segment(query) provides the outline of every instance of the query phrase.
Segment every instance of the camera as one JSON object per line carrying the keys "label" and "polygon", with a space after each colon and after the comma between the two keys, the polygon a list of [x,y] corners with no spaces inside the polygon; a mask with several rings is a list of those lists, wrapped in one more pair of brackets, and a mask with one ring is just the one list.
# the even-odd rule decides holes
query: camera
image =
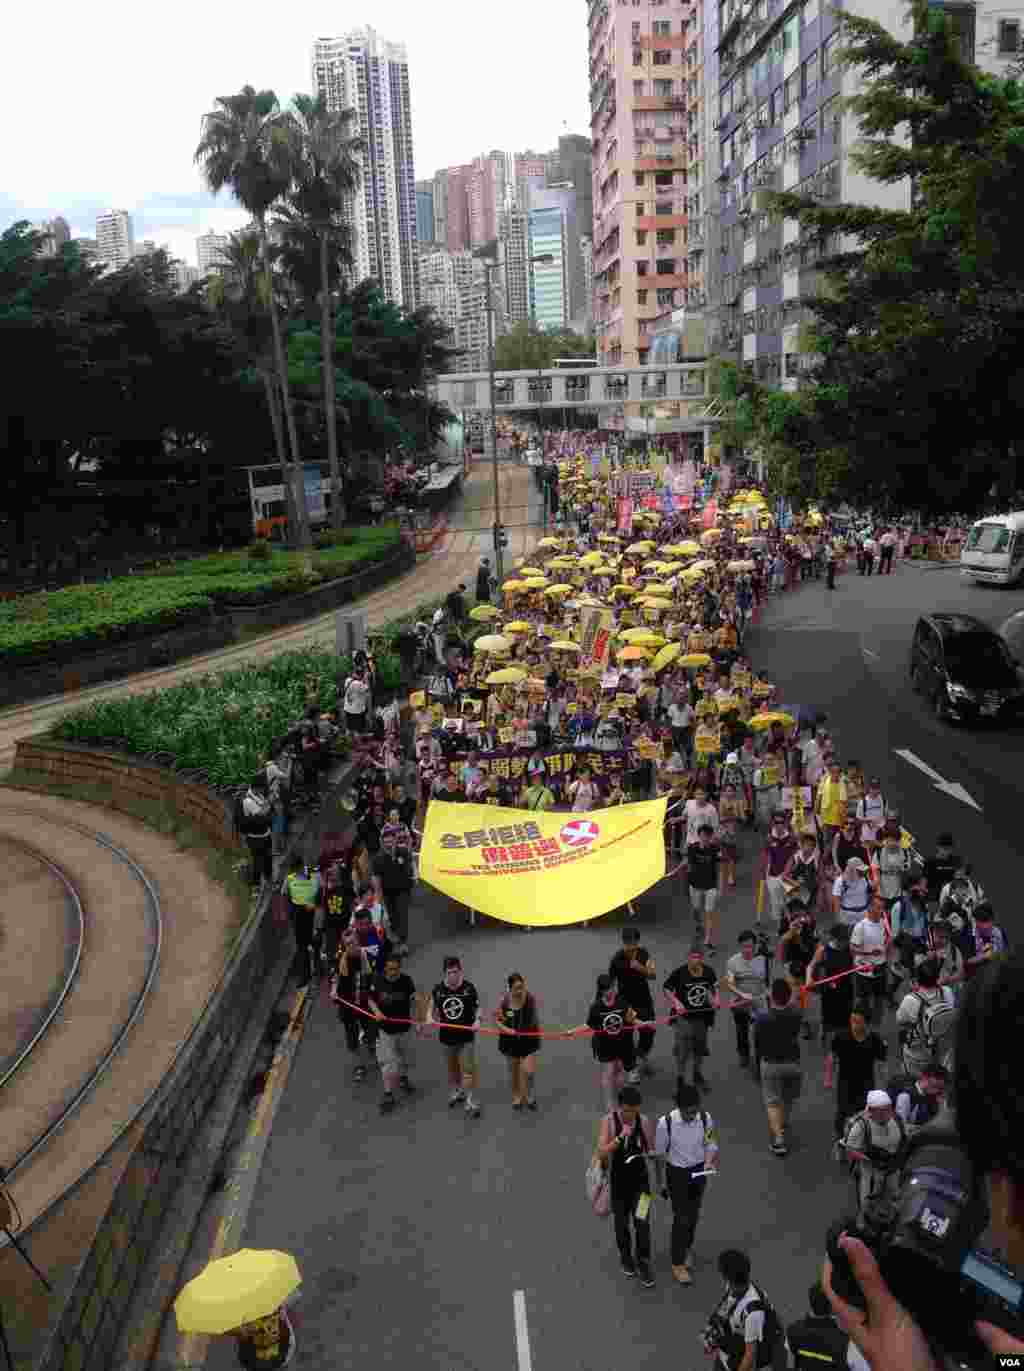
{"label": "camera", "polygon": [[832,1287],[838,1295],[856,1308],[865,1309],[865,1300],[838,1239],[845,1233],[860,1240],[872,1251],[892,1296],[912,1314],[937,1355],[972,1367],[991,1366],[991,1355],[975,1334],[974,1321],[982,1318],[1024,1341],[1024,1285],[1014,1272],[975,1245],[989,1222],[989,1213],[984,1189],[955,1132],[945,1127],[923,1128],[912,1140],[902,1167],[902,1186],[895,1199],[870,1201],[856,1220],[835,1222],[828,1231],[825,1245],[832,1264]]}
{"label": "camera", "polygon": [[731,1357],[737,1350],[736,1344],[739,1343],[741,1352],[743,1339],[734,1334],[725,1318],[716,1313],[710,1316],[707,1323],[700,1336],[705,1352],[709,1354],[722,1351]]}

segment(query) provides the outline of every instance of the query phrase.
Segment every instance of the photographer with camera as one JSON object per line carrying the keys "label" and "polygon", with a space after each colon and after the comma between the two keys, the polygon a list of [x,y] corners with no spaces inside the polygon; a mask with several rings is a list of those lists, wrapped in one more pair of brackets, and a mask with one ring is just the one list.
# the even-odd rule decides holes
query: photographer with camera
{"label": "photographer with camera", "polygon": [[[891,1212],[868,1210],[860,1222],[832,1225],[821,1280],[840,1324],[864,1354],[873,1371],[940,1371],[951,1365],[988,1366],[998,1357],[1024,1357],[1024,1284],[1017,1273],[1024,1267],[1024,1083],[1019,1056],[1011,1048],[1024,1016],[1024,957],[1016,954],[985,966],[968,984],[955,1032],[954,1112],[957,1131],[934,1124],[922,1129],[911,1141],[903,1170],[904,1182]],[[999,1258],[975,1247],[986,1229]]]}

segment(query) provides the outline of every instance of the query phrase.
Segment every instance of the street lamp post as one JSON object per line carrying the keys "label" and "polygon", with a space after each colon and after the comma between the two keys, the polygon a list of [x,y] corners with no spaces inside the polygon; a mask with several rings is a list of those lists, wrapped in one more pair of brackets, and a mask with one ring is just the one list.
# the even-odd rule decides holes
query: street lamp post
{"label": "street lamp post", "polygon": [[[494,521],[493,536],[496,577],[500,583],[504,579],[503,552],[507,535],[502,525],[501,518],[496,415],[495,366],[495,335],[491,272],[498,269],[498,261],[484,260],[485,280],[485,301],[487,317],[490,426],[491,432]],[[530,264],[551,264],[555,259],[553,254],[540,254],[529,259]]]}

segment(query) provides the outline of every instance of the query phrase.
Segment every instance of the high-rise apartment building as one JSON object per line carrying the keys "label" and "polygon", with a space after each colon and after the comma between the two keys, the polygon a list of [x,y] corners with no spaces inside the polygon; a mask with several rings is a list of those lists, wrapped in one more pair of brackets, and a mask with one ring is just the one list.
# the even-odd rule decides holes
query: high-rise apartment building
{"label": "high-rise apartment building", "polygon": [[[780,219],[768,212],[768,192],[783,190],[809,195],[822,202],[864,203],[900,211],[910,207],[910,183],[885,184],[870,179],[850,163],[849,152],[859,136],[855,116],[842,108],[844,100],[864,88],[862,72],[838,65],[840,39],[834,10],[823,0],[804,0],[795,8],[788,0],[709,0],[704,12],[709,98],[709,175],[715,192],[708,207],[709,347],[750,366],[758,380],[793,390],[810,359],[804,324],[813,317],[802,301],[818,292],[817,262],[843,245],[836,241],[819,242],[793,219]],[[998,75],[1020,55],[1022,21],[992,7],[949,4],[948,9],[965,58]],[[865,0],[856,13],[875,20],[897,36],[908,37],[906,12],[895,0]]]}
{"label": "high-rise apartment building", "polygon": [[[527,213],[529,238],[531,315],[538,327],[548,330],[568,328],[583,310],[583,265],[578,227],[575,190],[570,182],[560,186],[542,187],[531,185],[528,192],[529,204]],[[537,261],[542,257],[551,257],[551,262]]]}
{"label": "high-rise apartment building", "polygon": [[530,291],[530,259],[528,211],[512,204],[503,213],[499,236],[498,253],[505,299],[505,310],[510,326],[531,320]]}
{"label": "high-rise apartment building", "polygon": [[368,26],[341,37],[317,39],[312,48],[312,82],[315,93],[324,95],[331,110],[353,109],[357,112],[354,132],[364,140],[361,184],[350,200],[349,215],[353,228],[357,279],[372,277],[378,280],[387,298],[410,309],[418,304],[417,208],[415,187],[408,61],[404,44],[385,41]]}
{"label": "high-rise apartment building", "polygon": [[199,268],[178,260],[172,260],[170,264],[171,272],[178,293],[183,293],[199,282],[201,278],[201,274]]}
{"label": "high-rise apartment building", "polygon": [[198,269],[202,276],[206,276],[212,271],[224,265],[226,261],[225,253],[229,245],[229,236],[209,230],[196,238],[196,250]]}
{"label": "high-rise apartment building", "polygon": [[39,257],[57,257],[60,253],[63,246],[70,241],[70,230],[66,220],[59,215],[54,218],[33,223],[31,227],[37,233],[42,235],[43,239],[37,251]]}
{"label": "high-rise apartment building", "polygon": [[497,239],[509,181],[508,158],[503,152],[493,151],[476,158],[472,164],[467,184],[469,228],[469,243],[472,248],[481,247]]}
{"label": "high-rise apartment building", "polygon": [[97,216],[96,227],[97,258],[109,267],[116,270],[125,266],[132,260],[134,245],[134,233],[132,216],[125,210],[110,210]]}
{"label": "high-rise apartment building", "polygon": [[593,193],[591,141],[589,137],[578,135],[564,135],[559,138],[558,148],[548,155],[548,181],[551,185],[571,182],[576,192],[577,218],[581,235],[590,237],[593,226]]}
{"label": "high-rise apartment building", "polygon": [[434,243],[435,222],[434,180],[416,181],[416,213],[417,241],[421,245]]}
{"label": "high-rise apartment building", "polygon": [[[488,360],[487,314],[486,303],[487,275],[483,261],[468,251],[451,252],[436,245],[420,252],[420,278],[423,304],[431,306],[451,331],[451,346],[457,351],[451,365],[454,370],[479,371],[486,369]],[[495,337],[507,330],[507,318],[501,285],[497,275],[492,275]]]}
{"label": "high-rise apartment building", "polygon": [[582,326],[576,330],[587,333],[592,329],[593,323],[594,274],[593,261],[593,246],[590,238],[585,236],[580,239],[580,246],[583,274],[583,312],[581,322]]}
{"label": "high-rise apartment building", "polygon": [[689,231],[703,222],[705,186],[703,122],[703,33],[702,0],[636,0],[629,6],[610,5],[608,0],[588,0],[592,148],[593,152],[595,316],[599,353],[607,365],[643,365],[649,347],[651,326],[657,316],[686,302],[697,304],[701,297],[700,254],[692,254]]}
{"label": "high-rise apartment building", "polygon": [[531,151],[513,154],[512,165],[511,192],[515,202],[521,209],[527,206],[529,181],[533,178],[540,178],[542,183],[546,183],[549,167],[549,155],[535,153]]}

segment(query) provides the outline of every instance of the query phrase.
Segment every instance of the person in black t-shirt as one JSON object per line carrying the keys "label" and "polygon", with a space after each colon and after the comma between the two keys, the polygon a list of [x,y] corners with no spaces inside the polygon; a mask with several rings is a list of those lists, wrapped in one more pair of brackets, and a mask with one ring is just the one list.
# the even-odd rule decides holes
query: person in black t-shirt
{"label": "person in black t-shirt", "polygon": [[700,1060],[708,1054],[707,1041],[708,1033],[713,1024],[718,1003],[717,978],[713,970],[705,965],[702,946],[698,942],[690,950],[686,963],[673,971],[663,986],[671,1008],[670,1018],[675,1034],[674,1052],[677,1066],[677,1088],[685,1083],[687,1065],[693,1061],[693,1084],[704,1089],[710,1088],[700,1068]]}
{"label": "person in black t-shirt", "polygon": [[[609,966],[609,973],[620,995],[635,1012],[638,1019],[650,1024],[654,1021],[655,1011],[650,983],[656,974],[656,963],[647,950],[639,945],[639,929],[627,926],[622,929],[623,946],[613,957]],[[652,1075],[648,1060],[655,1037],[655,1028],[639,1028],[637,1035],[636,1067],[628,1075],[629,1084],[636,1084],[640,1074]]]}
{"label": "person in black t-shirt", "polygon": [[[810,1314],[792,1323],[786,1330],[786,1341],[793,1359],[794,1371],[823,1371],[830,1366],[835,1371],[847,1371],[850,1338],[838,1325],[830,1303],[820,1283],[815,1283],[808,1292]],[[834,564],[830,562],[830,578],[833,578]]]}
{"label": "person in black t-shirt", "polygon": [[409,903],[413,884],[413,867],[411,850],[398,847],[394,834],[385,830],[381,836],[381,849],[373,858],[372,867],[376,897],[384,905],[390,926],[399,950],[403,955],[407,952]]}
{"label": "person in black t-shirt", "polygon": [[833,1036],[829,1056],[826,1060],[826,1086],[831,1086],[834,1074],[836,1093],[834,1128],[837,1137],[843,1137],[846,1120],[864,1109],[868,1092],[875,1088],[875,1065],[886,1060],[887,1052],[886,1045],[878,1033],[870,1029],[864,1013],[858,1006],[850,1013],[848,1029]]}
{"label": "person in black t-shirt", "polygon": [[400,956],[390,952],[384,961],[382,973],[374,978],[368,997],[368,1007],[378,1020],[379,1032],[376,1045],[376,1056],[382,1075],[384,1090],[381,1106],[381,1113],[391,1112],[395,1107],[395,1089],[399,1084],[406,1095],[415,1092],[409,1078],[411,1030],[415,984],[407,974],[402,973]]}
{"label": "person in black t-shirt", "polygon": [[534,1112],[538,1106],[533,1094],[536,1055],[541,1046],[539,1016],[536,1000],[527,987],[525,979],[520,973],[514,972],[507,977],[507,990],[495,1011],[494,1020],[500,1031],[498,1042],[499,1052],[508,1062],[514,1109],[521,1110],[524,1106]]}
{"label": "person in black t-shirt", "polygon": [[442,980],[432,990],[429,1022],[439,1024],[439,1040],[446,1055],[450,1089],[449,1108],[464,1102],[466,1113],[473,1118],[479,1117],[481,1111],[473,1093],[479,1081],[475,1047],[476,1030],[479,1026],[479,996],[475,986],[464,978],[461,959],[456,956],[448,956],[443,959]]}
{"label": "person in black t-shirt", "polygon": [[717,904],[719,873],[720,849],[714,838],[714,828],[708,824],[701,824],[697,831],[697,842],[688,844],[687,851],[688,882],[691,906],[694,912],[696,936],[703,939],[705,951],[712,955],[715,950],[715,932],[717,921]]}
{"label": "person in black t-shirt", "polygon": [[635,1059],[632,1026],[638,1016],[614,985],[610,975],[603,974],[597,977],[595,999],[591,1005],[585,1024],[575,1030],[580,1033],[591,1033],[592,1054],[601,1066],[600,1080],[605,1102],[611,1111],[627,1073],[633,1069]]}

